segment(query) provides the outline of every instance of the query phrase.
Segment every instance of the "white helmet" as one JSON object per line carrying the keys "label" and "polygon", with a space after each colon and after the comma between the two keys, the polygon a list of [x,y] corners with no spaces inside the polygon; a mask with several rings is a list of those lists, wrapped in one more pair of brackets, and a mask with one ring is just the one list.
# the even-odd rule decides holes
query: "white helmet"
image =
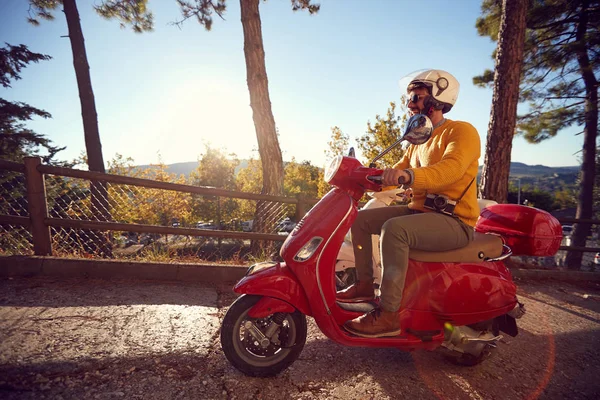
{"label": "white helmet", "polygon": [[406,94],[417,87],[426,87],[432,96],[441,108],[443,113],[450,111],[458,97],[460,85],[454,76],[444,70],[429,69],[414,72],[401,80],[401,82],[409,82],[406,86]]}

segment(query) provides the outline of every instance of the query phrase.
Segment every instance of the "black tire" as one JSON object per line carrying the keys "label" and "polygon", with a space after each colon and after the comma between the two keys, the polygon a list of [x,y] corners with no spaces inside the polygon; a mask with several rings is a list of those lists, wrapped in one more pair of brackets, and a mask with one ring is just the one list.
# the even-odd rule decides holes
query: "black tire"
{"label": "black tire", "polygon": [[490,357],[491,357],[495,350],[495,347],[488,345],[487,344],[478,357],[471,354],[465,353],[459,353],[445,356],[446,359],[454,364],[462,366],[474,366],[479,364]]}
{"label": "black tire", "polygon": [[257,377],[266,377],[273,376],[284,370],[298,358],[306,342],[307,330],[306,316],[297,311],[290,314],[285,314],[285,319],[278,333],[281,344],[277,345],[271,342],[267,348],[262,348],[245,328],[244,324],[248,321],[253,322],[262,332],[272,319],[272,315],[262,319],[249,318],[247,314],[251,307],[255,305],[261,297],[250,295],[242,295],[231,305],[223,320],[221,331],[221,344],[224,354],[231,364],[246,375]]}

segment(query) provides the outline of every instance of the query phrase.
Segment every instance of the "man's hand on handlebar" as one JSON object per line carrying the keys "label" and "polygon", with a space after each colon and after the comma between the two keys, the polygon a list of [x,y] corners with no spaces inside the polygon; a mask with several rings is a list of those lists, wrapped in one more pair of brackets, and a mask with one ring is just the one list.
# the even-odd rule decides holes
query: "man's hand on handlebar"
{"label": "man's hand on handlebar", "polygon": [[395,186],[400,185],[406,183],[410,181],[410,176],[407,172],[403,170],[395,169],[389,168],[391,169],[384,169],[382,176],[382,184],[385,186]]}

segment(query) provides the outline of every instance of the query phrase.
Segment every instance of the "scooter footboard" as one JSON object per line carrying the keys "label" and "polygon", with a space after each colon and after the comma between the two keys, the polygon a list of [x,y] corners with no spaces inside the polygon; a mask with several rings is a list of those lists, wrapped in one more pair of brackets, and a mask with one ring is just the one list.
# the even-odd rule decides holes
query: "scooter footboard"
{"label": "scooter footboard", "polygon": [[[274,312],[290,312],[288,307],[283,306],[287,304],[306,315],[311,316],[311,310],[305,293],[295,276],[284,263],[278,263],[273,262],[258,264],[250,268],[247,273],[234,287],[234,292],[242,294],[248,294],[266,297],[253,307],[251,313],[256,314],[251,316],[257,318],[272,314]],[[257,315],[266,312],[268,313],[264,315]],[[269,308],[276,311],[268,311]]]}

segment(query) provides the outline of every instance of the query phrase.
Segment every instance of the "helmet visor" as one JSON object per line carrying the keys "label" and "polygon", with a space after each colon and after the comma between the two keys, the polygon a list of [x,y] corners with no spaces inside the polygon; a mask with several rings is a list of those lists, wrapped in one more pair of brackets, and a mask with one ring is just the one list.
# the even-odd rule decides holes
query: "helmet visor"
{"label": "helmet visor", "polygon": [[[423,78],[428,76],[432,74],[433,69],[421,69],[412,72],[402,77],[399,81],[399,85],[402,95],[408,94],[412,90],[412,86],[411,84],[417,81],[422,81],[423,85],[431,87],[432,82],[425,81]],[[415,79],[418,77],[420,79]]]}

